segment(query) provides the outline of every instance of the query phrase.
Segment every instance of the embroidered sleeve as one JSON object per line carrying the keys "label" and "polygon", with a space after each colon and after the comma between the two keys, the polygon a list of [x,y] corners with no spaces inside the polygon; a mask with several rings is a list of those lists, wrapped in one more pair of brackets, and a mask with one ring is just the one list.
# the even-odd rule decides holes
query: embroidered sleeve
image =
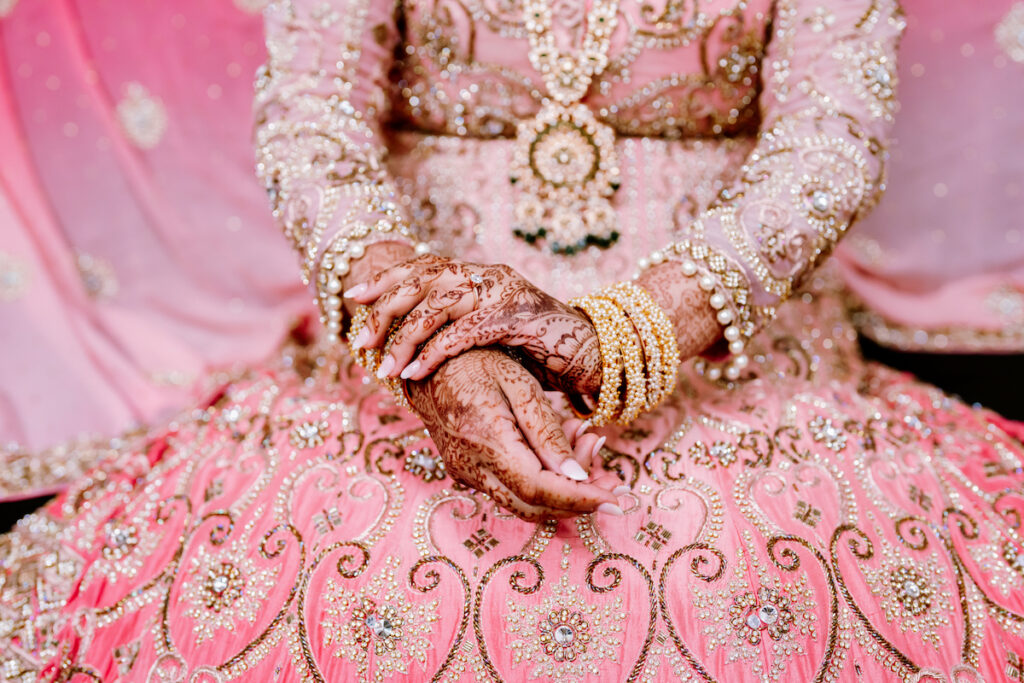
{"label": "embroidered sleeve", "polygon": [[895,107],[896,51],[904,23],[897,0],[849,0],[825,3],[781,0],[776,5],[771,39],[762,63],[761,126],[758,141],[735,183],[692,225],[687,240],[673,246],[674,253],[660,255],[684,258],[684,267],[701,275],[702,287],[720,294],[719,320],[747,338],[774,316],[777,305],[787,298],[810,271],[829,254],[850,225],[873,205],[884,188],[886,141]]}
{"label": "embroidered sleeve", "polygon": [[332,2],[321,0],[275,0],[264,10],[268,59],[257,79],[255,140],[257,149],[257,173],[266,186],[274,215],[301,257],[303,280],[310,282],[325,252],[356,257],[368,242],[384,239],[412,242],[412,234],[383,163],[385,154],[380,123],[387,115],[386,79],[398,38],[393,3],[386,0],[352,0]]}

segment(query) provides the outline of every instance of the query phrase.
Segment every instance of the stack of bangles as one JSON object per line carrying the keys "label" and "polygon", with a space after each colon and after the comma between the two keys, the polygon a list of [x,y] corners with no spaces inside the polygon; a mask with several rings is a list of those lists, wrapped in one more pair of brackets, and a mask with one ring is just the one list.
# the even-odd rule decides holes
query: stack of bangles
{"label": "stack of bangles", "polygon": [[597,332],[602,360],[602,382],[595,411],[585,419],[594,427],[610,423],[629,424],[643,412],[652,410],[674,391],[680,359],[680,354],[672,322],[644,289],[630,282],[610,286],[590,295],[571,300],[570,304],[589,317]]}

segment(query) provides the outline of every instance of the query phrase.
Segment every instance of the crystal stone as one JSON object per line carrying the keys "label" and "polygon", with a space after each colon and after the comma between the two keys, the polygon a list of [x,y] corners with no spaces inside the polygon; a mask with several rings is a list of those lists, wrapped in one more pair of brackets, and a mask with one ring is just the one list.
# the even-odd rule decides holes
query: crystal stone
{"label": "crystal stone", "polygon": [[229,578],[222,574],[214,577],[211,583],[212,591],[218,594],[222,594],[229,587]]}
{"label": "crystal stone", "polygon": [[760,620],[764,623],[769,625],[775,623],[778,619],[779,613],[778,608],[773,605],[763,605],[757,613]]}
{"label": "crystal stone", "polygon": [[903,584],[903,589],[906,595],[912,598],[916,598],[921,596],[922,592],[921,588],[915,581],[908,579]]}
{"label": "crystal stone", "polygon": [[365,622],[367,626],[377,637],[384,638],[390,637],[394,632],[394,627],[390,620],[379,616],[374,613],[366,618]]}
{"label": "crystal stone", "polygon": [[554,631],[554,638],[557,643],[561,645],[568,645],[572,643],[575,637],[575,634],[572,628],[566,625],[559,625]]}

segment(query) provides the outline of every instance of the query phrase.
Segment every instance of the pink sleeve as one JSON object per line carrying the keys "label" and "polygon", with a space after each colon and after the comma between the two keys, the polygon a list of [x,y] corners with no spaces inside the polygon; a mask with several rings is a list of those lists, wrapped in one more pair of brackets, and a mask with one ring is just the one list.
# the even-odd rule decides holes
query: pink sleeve
{"label": "pink sleeve", "polygon": [[268,62],[258,75],[256,102],[257,173],[266,185],[274,215],[301,256],[303,279],[309,283],[326,248],[337,241],[366,244],[375,238],[413,241],[383,162],[386,150],[381,137],[381,122],[388,114],[387,77],[398,38],[393,0],[336,1],[312,0],[274,0],[265,11]]}
{"label": "pink sleeve", "polygon": [[897,0],[844,0],[828,3],[784,0],[777,1],[769,45],[762,63],[761,125],[757,143],[735,182],[691,225],[686,241],[674,246],[677,254],[702,273],[703,286],[726,294],[727,308],[719,320],[733,322],[746,338],[774,316],[776,306],[787,298],[805,275],[827,256],[851,224],[874,204],[883,188],[886,142],[895,108],[896,50],[904,24]]}

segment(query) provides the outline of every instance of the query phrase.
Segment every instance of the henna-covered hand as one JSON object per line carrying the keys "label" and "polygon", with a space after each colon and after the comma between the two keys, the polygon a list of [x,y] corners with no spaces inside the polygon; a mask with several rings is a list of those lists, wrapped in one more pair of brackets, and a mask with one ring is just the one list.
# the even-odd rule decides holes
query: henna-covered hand
{"label": "henna-covered hand", "polygon": [[569,421],[563,426],[536,379],[514,360],[495,349],[472,349],[445,363],[428,380],[408,382],[409,400],[422,419],[443,458],[449,473],[461,483],[489,494],[498,504],[530,522],[594,512],[622,515],[615,499],[623,484],[616,476],[604,473],[588,484],[584,467],[590,465],[603,440],[592,434],[567,436],[566,428],[574,430],[579,421]]}
{"label": "henna-covered hand", "polygon": [[521,348],[534,372],[550,387],[566,392],[595,396],[601,385],[601,359],[596,333],[591,322],[581,313],[544,292],[506,265],[481,265],[428,255],[417,257],[380,272],[371,279],[346,291],[344,296],[363,304],[372,304],[372,311],[363,333],[355,341],[356,347],[381,347],[393,322],[404,317],[388,354],[382,361],[379,375],[418,380],[427,377],[445,361],[471,348],[498,345]]}

